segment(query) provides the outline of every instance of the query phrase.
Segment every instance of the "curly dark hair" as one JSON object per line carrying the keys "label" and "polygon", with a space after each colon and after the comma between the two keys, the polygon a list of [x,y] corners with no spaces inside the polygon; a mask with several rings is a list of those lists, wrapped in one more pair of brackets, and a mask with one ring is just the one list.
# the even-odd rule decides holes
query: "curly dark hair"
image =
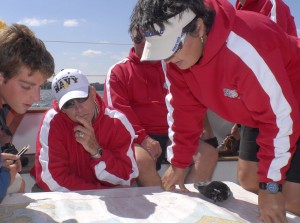
{"label": "curly dark hair", "polygon": [[129,29],[128,31],[132,40],[135,44],[138,44],[142,42],[144,38],[144,36],[142,32],[141,31],[139,19],[140,19],[140,16],[138,11],[134,11],[139,9],[136,6],[133,10],[130,20],[130,24]]}
{"label": "curly dark hair", "polygon": [[209,32],[213,24],[214,19],[215,15],[215,11],[204,4],[204,0],[139,0],[136,4],[132,12],[131,19],[130,28],[131,32],[133,27],[138,27],[136,36],[137,37],[143,36],[141,31],[149,31],[154,33],[159,34],[157,30],[154,28],[154,24],[156,24],[162,29],[164,29],[164,24],[167,20],[176,15],[183,12],[188,9],[193,11],[196,15],[196,18],[183,28],[183,33],[191,33],[195,31],[197,18],[202,18],[205,25],[207,33]]}

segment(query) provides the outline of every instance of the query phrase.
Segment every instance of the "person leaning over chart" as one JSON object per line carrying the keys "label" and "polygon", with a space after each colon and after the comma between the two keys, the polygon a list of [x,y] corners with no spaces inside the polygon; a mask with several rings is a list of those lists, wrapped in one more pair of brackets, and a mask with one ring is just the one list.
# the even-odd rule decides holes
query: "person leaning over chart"
{"label": "person leaning over chart", "polygon": [[[135,142],[135,153],[140,175],[137,180],[139,186],[154,186],[161,185],[161,179],[156,170],[159,170],[162,163],[168,163],[166,160],[166,148],[171,143],[168,135],[167,110],[165,99],[167,95],[168,91],[162,66],[161,61],[147,62],[148,61],[141,62],[140,60],[144,47],[145,39],[138,30],[138,23],[132,20],[129,31],[134,46],[130,50],[129,55],[123,60],[117,63],[110,68],[105,82],[104,91],[104,101],[110,106],[114,107],[123,112],[132,124],[135,130],[136,137]],[[218,158],[218,154],[216,148],[218,142],[211,129],[209,130],[209,125],[205,125],[205,133],[202,133],[197,150],[195,153],[193,161],[185,177],[185,183],[194,183],[198,181],[202,181],[211,180]]]}
{"label": "person leaning over chart", "polygon": [[171,165],[162,178],[163,187],[167,190],[175,189],[175,184],[179,184],[181,189],[185,190],[183,177],[185,170],[192,161],[192,157],[197,147],[197,140],[202,128],[202,120],[208,108],[226,120],[234,123],[238,123],[259,129],[259,134],[256,140],[259,146],[257,168],[257,184],[255,190],[258,195],[258,203],[261,220],[265,222],[287,222],[286,210],[300,215],[300,115],[299,111],[300,99],[300,40],[295,37],[288,36],[280,27],[265,16],[244,11],[236,11],[229,1],[213,0],[159,0],[139,0],[132,13],[140,23],[142,31],[146,37],[146,41],[141,61],[162,60],[166,63],[166,72],[169,85],[170,94],[167,101],[167,107],[171,118],[169,133],[173,142],[168,148],[168,157]]}

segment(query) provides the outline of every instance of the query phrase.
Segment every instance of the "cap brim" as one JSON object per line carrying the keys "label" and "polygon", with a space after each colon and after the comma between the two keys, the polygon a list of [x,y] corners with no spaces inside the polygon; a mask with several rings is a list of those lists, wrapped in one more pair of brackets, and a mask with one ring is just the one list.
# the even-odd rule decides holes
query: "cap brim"
{"label": "cap brim", "polygon": [[61,109],[64,104],[68,101],[72,99],[79,98],[84,98],[88,97],[88,92],[89,88],[90,87],[86,86],[80,89],[74,90],[76,91],[71,91],[67,93],[60,99],[59,104],[59,108]]}
{"label": "cap brim", "polygon": [[162,36],[158,36],[147,38],[145,44],[143,52],[141,59],[141,61],[154,61],[166,59],[172,56],[174,52],[173,53],[173,49],[177,41],[179,35],[180,37],[181,35],[182,30],[176,30],[172,35],[166,36],[168,35]]}
{"label": "cap brim", "polygon": [[195,14],[192,10],[188,9],[183,12],[178,14],[170,19],[164,23],[164,30],[160,31],[158,25],[154,24],[155,29],[161,34],[157,34],[148,36],[145,36],[146,41],[141,59],[141,61],[146,61],[163,60],[168,58],[172,56],[176,51],[178,45],[180,41],[182,33],[182,29],[195,18]]}

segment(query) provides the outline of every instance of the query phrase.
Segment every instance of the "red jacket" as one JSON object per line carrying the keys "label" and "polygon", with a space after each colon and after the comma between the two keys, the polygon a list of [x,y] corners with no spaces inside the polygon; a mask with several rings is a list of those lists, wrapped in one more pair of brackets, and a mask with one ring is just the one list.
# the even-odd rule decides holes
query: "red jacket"
{"label": "red jacket", "polygon": [[146,137],[149,134],[168,135],[167,110],[165,102],[165,97],[167,93],[167,87],[165,83],[165,79],[161,64],[160,62],[140,62],[140,58],[135,53],[133,48],[132,48],[127,58],[114,65],[108,72],[104,89],[104,100],[108,105],[116,108],[124,113],[132,124],[137,136],[136,142],[140,144]]}
{"label": "red jacket", "polygon": [[289,7],[285,4],[283,0],[247,0],[244,5],[244,6],[241,5],[239,0],[237,0],[236,3],[236,9],[239,10],[246,10],[250,11],[257,12],[266,16],[276,23],[288,34],[293,36],[297,36],[297,31],[295,23],[294,18],[291,14]]}
{"label": "red jacket", "polygon": [[125,185],[129,186],[138,175],[138,171],[133,152],[132,143],[134,136],[134,131],[129,122],[123,114],[117,111],[106,107],[97,94],[97,103],[100,111],[93,123],[95,134],[99,144],[103,149],[102,157],[98,159],[93,159],[88,152],[86,152],[82,145],[76,141],[73,129],[76,125],[70,118],[57,107],[57,103],[53,102],[53,108],[49,109],[45,114],[41,124],[36,143],[36,153],[35,160],[36,180],[37,184],[45,191],[65,191],[98,189],[111,187],[117,185]]}
{"label": "red jacket", "polygon": [[258,154],[260,160],[258,164],[259,178],[260,182],[277,181],[282,182],[285,178],[285,174],[288,168],[295,149],[295,144],[300,134],[300,117],[297,99],[300,105],[300,43],[297,47],[297,39],[287,35],[274,23],[264,16],[246,11],[235,11],[234,7],[227,1],[211,0],[210,3],[216,12],[214,23],[205,43],[203,56],[198,63],[186,70],[180,70],[175,64],[167,63],[167,75],[170,93],[167,97],[167,106],[169,110],[168,120],[170,124],[169,134],[173,143],[168,149],[168,160],[176,167],[185,168],[190,165],[198,144],[199,136],[202,131],[202,121],[208,107],[226,120],[259,129],[259,134],[257,141],[260,147]]}

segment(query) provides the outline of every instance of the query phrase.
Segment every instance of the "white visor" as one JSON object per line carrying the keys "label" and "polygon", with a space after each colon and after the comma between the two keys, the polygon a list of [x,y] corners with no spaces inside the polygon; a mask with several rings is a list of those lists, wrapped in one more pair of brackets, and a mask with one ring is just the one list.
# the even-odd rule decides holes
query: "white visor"
{"label": "white visor", "polygon": [[[182,30],[189,23],[196,17],[195,13],[192,10],[188,9],[183,12],[176,15],[168,20],[164,23],[165,29],[157,32],[160,34],[145,32],[145,37],[146,41],[141,59],[141,61],[150,61],[161,60],[166,59],[172,56],[176,50],[181,40]],[[158,30],[160,29],[158,25],[154,24],[155,29]]]}

